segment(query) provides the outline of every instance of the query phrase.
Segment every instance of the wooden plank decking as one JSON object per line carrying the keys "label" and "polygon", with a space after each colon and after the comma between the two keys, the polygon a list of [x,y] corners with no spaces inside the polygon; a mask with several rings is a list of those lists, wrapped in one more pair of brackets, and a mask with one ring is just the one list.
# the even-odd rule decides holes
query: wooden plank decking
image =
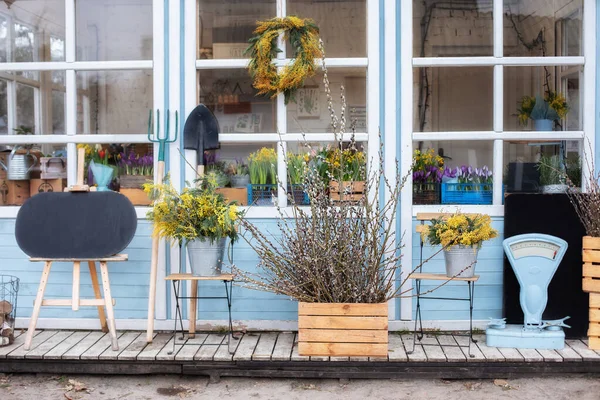
{"label": "wooden plank decking", "polygon": [[119,351],[112,351],[108,334],[82,331],[37,331],[30,351],[24,351],[25,332],[18,332],[15,343],[6,347],[0,347],[0,372],[81,373],[112,374],[144,374],[161,373],[210,375],[213,379],[222,376],[319,377],[342,378],[431,377],[454,378],[492,378],[554,373],[600,373],[600,352],[588,349],[585,340],[567,340],[564,350],[501,349],[486,347],[484,335],[477,335],[478,342],[471,345],[472,358],[467,353],[466,338],[448,334],[426,335],[422,342],[416,344],[414,353],[408,353],[412,348],[412,335],[390,333],[388,358],[349,357],[303,357],[298,355],[296,334],[289,332],[248,333],[228,344],[226,335],[214,333],[198,333],[195,338],[182,341],[179,334],[174,348],[172,333],[157,333],[152,344],[147,344],[142,332],[119,332]]}

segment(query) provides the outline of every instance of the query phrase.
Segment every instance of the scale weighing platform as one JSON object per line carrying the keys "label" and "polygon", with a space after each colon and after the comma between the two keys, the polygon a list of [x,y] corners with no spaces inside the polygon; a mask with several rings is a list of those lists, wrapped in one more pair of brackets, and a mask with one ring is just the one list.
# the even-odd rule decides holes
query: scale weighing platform
{"label": "scale weighing platform", "polygon": [[564,240],[550,235],[540,234],[522,234],[503,240],[503,247],[520,285],[520,302],[524,315],[524,325],[507,325],[504,318],[490,321],[486,330],[486,346],[510,348],[553,349],[562,349],[564,345],[565,335],[562,327],[570,327],[563,322],[570,317],[557,320],[546,321],[541,318],[548,302],[548,287],[569,245]]}

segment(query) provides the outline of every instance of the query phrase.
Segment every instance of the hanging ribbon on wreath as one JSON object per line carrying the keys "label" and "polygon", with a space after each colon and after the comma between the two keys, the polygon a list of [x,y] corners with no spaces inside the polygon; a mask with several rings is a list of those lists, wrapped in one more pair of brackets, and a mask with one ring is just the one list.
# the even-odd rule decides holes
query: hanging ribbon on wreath
{"label": "hanging ribbon on wreath", "polygon": [[[315,59],[323,56],[319,38],[319,29],[313,19],[304,19],[294,16],[289,16],[284,18],[275,18],[265,21],[258,21],[253,37],[248,41],[251,43],[245,53],[250,55],[249,71],[253,81],[253,87],[258,91],[257,95],[265,95],[273,98],[280,93],[284,93],[285,105],[294,97],[296,90],[304,85],[304,80],[315,75]],[[282,32],[285,40],[290,41],[294,54],[294,60],[280,71],[272,61],[281,50],[277,45],[277,40]]]}

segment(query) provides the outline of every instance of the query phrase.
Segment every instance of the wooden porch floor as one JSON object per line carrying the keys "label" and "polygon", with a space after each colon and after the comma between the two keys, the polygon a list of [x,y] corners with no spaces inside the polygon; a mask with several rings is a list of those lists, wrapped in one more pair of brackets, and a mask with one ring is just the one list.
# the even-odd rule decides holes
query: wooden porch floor
{"label": "wooden porch floor", "polygon": [[[198,333],[195,338],[185,340],[185,345],[176,344],[173,352],[173,333],[157,333],[151,345],[145,342],[145,332],[119,332],[119,351],[111,351],[110,336],[98,331],[65,331],[45,330],[36,332],[31,349],[26,352],[23,348],[25,333],[21,330],[12,345],[0,348],[0,372],[55,373],[148,374],[160,373],[208,375],[216,379],[220,376],[324,377],[337,378],[433,377],[450,378],[482,378],[511,377],[544,373],[600,373],[600,351],[588,350],[586,340],[568,340],[563,350],[536,350],[486,347],[484,335],[476,335],[478,342],[470,347],[474,358],[467,355],[468,337],[445,334],[426,335],[421,344],[417,343],[414,353],[406,354],[412,346],[413,335],[390,333],[388,358],[349,357],[306,357],[298,355],[296,337],[294,332],[250,332],[230,343],[232,354],[228,351],[227,335],[220,333]],[[179,333],[177,343],[181,342]]]}

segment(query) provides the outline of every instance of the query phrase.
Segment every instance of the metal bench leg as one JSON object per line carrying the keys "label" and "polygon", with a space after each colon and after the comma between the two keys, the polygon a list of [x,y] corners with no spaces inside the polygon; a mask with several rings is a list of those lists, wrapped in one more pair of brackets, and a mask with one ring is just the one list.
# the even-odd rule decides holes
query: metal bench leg
{"label": "metal bench leg", "polygon": [[[231,355],[235,352],[232,352],[230,346],[231,342],[231,339],[233,336],[232,311],[231,312],[232,302],[232,286],[233,282],[231,281],[223,281],[225,286],[227,301],[228,308],[229,328],[229,334],[227,338],[228,350]],[[229,282],[229,287],[228,285]]]}
{"label": "metal bench leg", "polygon": [[42,304],[45,290],[47,283],[52,263],[51,261],[46,261],[43,271],[33,310],[28,329],[24,346],[25,351],[30,349],[34,333]]}

